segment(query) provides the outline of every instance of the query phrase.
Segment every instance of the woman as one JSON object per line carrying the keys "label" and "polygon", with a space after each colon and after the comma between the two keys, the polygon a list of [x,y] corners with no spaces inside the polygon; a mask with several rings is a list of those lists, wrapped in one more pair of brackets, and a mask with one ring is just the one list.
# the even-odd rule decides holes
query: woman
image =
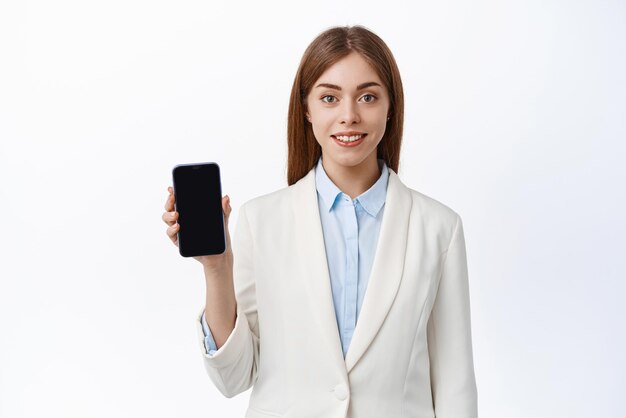
{"label": "woman", "polygon": [[[477,417],[477,399],[471,341],[469,293],[463,228],[460,215],[441,203],[405,186],[397,176],[403,123],[403,92],[399,72],[390,50],[380,38],[362,26],[332,28],[320,34],[304,52],[291,93],[288,126],[288,187],[251,200],[241,207],[232,250],[227,226],[227,248],[224,254],[196,258],[203,264],[207,285],[206,306],[197,317],[198,336],[207,373],[224,396],[231,397],[253,386],[247,417],[436,417]],[[163,218],[169,226],[167,234],[176,245],[178,228],[171,187]],[[222,200],[227,225],[231,209],[227,195]]]}

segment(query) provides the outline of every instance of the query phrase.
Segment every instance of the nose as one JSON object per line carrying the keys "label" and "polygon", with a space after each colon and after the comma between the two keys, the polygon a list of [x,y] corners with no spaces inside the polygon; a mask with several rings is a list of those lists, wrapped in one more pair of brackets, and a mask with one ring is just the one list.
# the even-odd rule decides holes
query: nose
{"label": "nose", "polygon": [[351,124],[360,122],[360,116],[358,112],[357,104],[350,101],[346,101],[342,108],[341,117],[340,123],[349,125]]}

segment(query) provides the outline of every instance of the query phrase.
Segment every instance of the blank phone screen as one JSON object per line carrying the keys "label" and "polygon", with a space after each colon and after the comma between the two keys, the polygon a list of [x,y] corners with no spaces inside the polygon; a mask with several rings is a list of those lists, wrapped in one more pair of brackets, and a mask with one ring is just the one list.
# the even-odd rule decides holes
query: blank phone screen
{"label": "blank phone screen", "polygon": [[173,169],[173,180],[176,210],[179,215],[178,222],[180,226],[178,236],[180,254],[185,257],[219,254],[224,253],[226,246],[224,228],[224,221],[222,205],[221,184],[219,166],[215,163],[199,163],[178,165]]}

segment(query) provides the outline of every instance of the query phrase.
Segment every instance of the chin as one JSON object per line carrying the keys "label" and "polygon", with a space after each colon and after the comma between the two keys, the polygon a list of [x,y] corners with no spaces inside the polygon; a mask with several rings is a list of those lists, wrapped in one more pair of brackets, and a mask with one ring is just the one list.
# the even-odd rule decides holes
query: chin
{"label": "chin", "polygon": [[354,153],[348,156],[346,152],[346,155],[339,155],[335,154],[330,156],[336,163],[346,167],[353,167],[363,163],[367,158],[370,154]]}

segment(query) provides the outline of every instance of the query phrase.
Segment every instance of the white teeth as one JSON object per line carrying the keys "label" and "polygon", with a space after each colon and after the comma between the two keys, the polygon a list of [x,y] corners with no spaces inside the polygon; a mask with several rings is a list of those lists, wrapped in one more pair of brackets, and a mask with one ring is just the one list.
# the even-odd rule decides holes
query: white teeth
{"label": "white teeth", "polygon": [[353,142],[359,139],[364,135],[360,134],[359,135],[349,136],[336,136],[337,139],[343,142]]}

